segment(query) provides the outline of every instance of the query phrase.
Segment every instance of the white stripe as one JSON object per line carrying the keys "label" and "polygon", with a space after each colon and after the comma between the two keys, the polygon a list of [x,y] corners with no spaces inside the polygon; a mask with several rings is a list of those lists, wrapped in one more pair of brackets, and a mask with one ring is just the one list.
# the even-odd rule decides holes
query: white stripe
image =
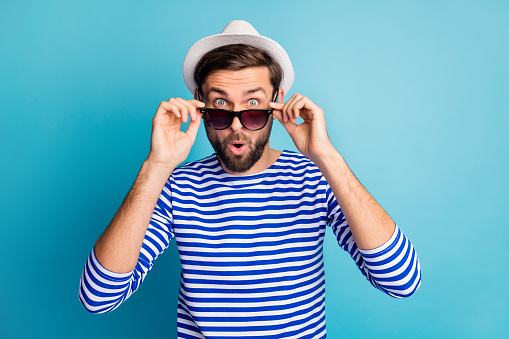
{"label": "white stripe", "polygon": [[[213,223],[214,220],[210,220],[208,223],[195,220],[193,220],[193,224],[197,226],[205,227],[213,229],[228,226],[256,226],[264,223],[267,224],[273,224],[288,223],[292,222],[296,225],[305,225],[310,223],[312,219],[316,219],[320,217],[321,213],[300,217],[297,221],[294,217],[288,218],[282,218],[278,219],[270,218],[262,218],[255,220],[243,220],[237,221],[233,220],[222,222],[217,222]],[[206,219],[210,217],[205,216]],[[188,222],[187,220],[182,222]],[[322,221],[325,223],[325,220]]]}
{"label": "white stripe", "polygon": [[216,283],[199,284],[197,283],[186,283],[186,287],[191,288],[228,289],[236,290],[249,289],[273,288],[280,287],[284,287],[292,285],[296,285],[302,283],[313,280],[324,272],[323,265],[320,270],[310,275],[306,275],[305,277],[297,279],[291,280],[280,281],[268,283],[252,283],[248,285],[242,285],[240,284],[232,285]]}
{"label": "white stripe", "polygon": [[[282,332],[281,330],[262,330],[258,331],[242,332],[236,333],[215,331],[210,333],[208,332],[204,334],[207,336],[217,336],[232,337],[234,338],[240,335],[244,337],[257,336],[261,336],[280,335]],[[304,323],[297,325],[286,327],[283,332],[286,332],[296,331],[305,327],[314,322],[325,314],[325,309],[318,315],[317,315],[316,319],[312,319]],[[302,336],[300,334],[293,336],[287,338],[298,338]]]}
{"label": "white stripe", "polygon": [[[299,199],[289,200],[267,200],[275,196],[286,197],[290,195],[281,193],[279,194],[267,194],[264,201],[251,201],[248,203],[240,201],[240,197],[233,197],[237,201],[226,204],[226,202],[216,206],[200,206],[199,210],[203,212],[217,211],[228,208],[242,208],[248,206],[251,208],[266,208],[289,205],[298,206],[299,210],[305,207],[308,209],[316,209],[324,206],[326,204],[316,201],[316,198],[310,197],[300,197]],[[195,209],[197,200],[196,198],[190,199],[186,197],[187,199],[181,202],[173,201],[175,208],[184,208]],[[300,206],[300,204],[307,202],[315,202],[314,205]],[[273,208],[267,211],[272,211],[281,212],[281,209]],[[203,204],[204,199],[197,199]],[[175,194],[175,198],[180,195]],[[296,211],[293,207],[292,212]],[[268,213],[265,210],[264,213]]]}
{"label": "white stripe", "polygon": [[276,273],[260,274],[245,274],[237,276],[220,276],[205,274],[192,274],[184,273],[184,277],[190,279],[208,279],[213,280],[220,279],[232,281],[249,281],[255,279],[283,278],[292,277],[304,274],[312,271],[318,268],[323,265],[323,260],[320,260],[318,263],[308,268],[297,271],[281,272]]}
{"label": "white stripe", "polygon": [[[302,286],[298,288],[268,292],[253,292],[248,294],[236,293],[212,293],[194,292],[190,292],[183,290],[182,294],[190,298],[226,298],[239,297],[247,299],[251,299],[255,300],[259,298],[269,297],[280,296],[288,295],[297,293],[314,288],[321,284],[324,280],[324,277],[321,278],[307,285]],[[188,286],[189,288],[192,286]]]}
{"label": "white stripe", "polygon": [[[238,199],[236,200],[250,199],[255,194],[257,199],[269,199],[272,197],[284,197],[289,198],[294,197],[296,202],[298,197],[304,199],[303,194],[316,194],[316,190],[308,188],[302,190],[298,192],[291,192],[277,191],[264,193],[239,193],[239,190],[233,190],[229,194],[225,194],[224,188],[220,188],[216,190],[221,200],[230,199]],[[212,194],[203,195],[196,191],[188,189],[189,190],[181,190],[173,192],[173,197],[182,200],[181,202],[172,202],[181,204],[186,201],[195,202],[199,205],[210,203],[217,203],[218,196],[211,196]],[[326,195],[322,194],[316,198],[324,199]],[[198,196],[187,195],[183,193],[193,193]]]}
{"label": "white stripe", "polygon": [[255,255],[247,257],[232,256],[226,257],[208,257],[188,255],[180,255],[181,261],[190,260],[198,260],[204,262],[213,262],[222,263],[226,262],[231,263],[247,263],[255,261],[266,261],[271,260],[275,261],[298,257],[310,256],[312,255],[316,256],[321,255],[318,248],[313,250],[296,252],[291,252],[278,254],[262,255]]}
{"label": "white stripe", "polygon": [[[254,251],[276,251],[282,249],[291,249],[303,247],[308,247],[318,246],[322,241],[320,236],[320,239],[313,241],[301,241],[293,243],[284,244],[267,246],[255,246],[244,248],[219,248],[213,250],[217,253],[250,253]],[[206,247],[188,246],[181,245],[178,250],[182,251],[201,252],[210,253],[211,249]],[[323,235],[324,231],[319,234]]]}
{"label": "white stripe", "polygon": [[[266,307],[268,306],[276,308],[280,308],[286,305],[290,305],[308,299],[312,300],[316,296],[321,294],[324,290],[325,287],[322,283],[321,287],[314,290],[308,294],[304,296],[292,297],[294,298],[280,300],[262,301],[256,301],[254,298],[253,302],[216,302],[218,301],[212,303],[204,301],[194,302],[195,301],[186,300],[185,292],[181,289],[180,295],[186,302],[189,307],[205,307],[205,306],[217,308],[232,308],[255,307]],[[302,309],[299,305],[296,309]],[[250,312],[242,312],[242,314],[246,314]],[[199,311],[195,314],[202,314]],[[210,312],[216,316],[217,314]]]}
{"label": "white stripe", "polygon": [[[275,237],[286,232],[293,230],[299,230],[308,231],[301,234],[315,234],[315,232],[309,232],[309,224],[295,224],[291,225],[282,227],[263,227],[263,225],[259,225],[261,226],[256,228],[240,229],[242,228],[227,230],[215,230],[211,231],[200,229],[195,229],[183,230],[179,231],[179,236],[183,239],[187,239],[186,234],[191,233],[196,235],[211,236],[219,237],[227,235],[229,236],[234,235],[254,235],[266,233],[273,233]],[[323,231],[319,232],[323,234]]]}

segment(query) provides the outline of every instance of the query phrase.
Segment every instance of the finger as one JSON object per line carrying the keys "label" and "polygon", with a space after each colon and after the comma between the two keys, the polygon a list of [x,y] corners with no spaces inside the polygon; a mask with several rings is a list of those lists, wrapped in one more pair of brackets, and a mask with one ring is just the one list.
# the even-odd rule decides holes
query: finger
{"label": "finger", "polygon": [[161,127],[173,129],[179,129],[181,125],[181,121],[180,112],[177,110],[175,110],[175,106],[166,101],[162,101],[152,121],[152,128]]}
{"label": "finger", "polygon": [[294,117],[293,110],[295,103],[303,96],[301,95],[297,93],[298,94],[294,94],[286,104],[286,106],[283,110],[284,113],[286,118],[288,121],[295,120]]}
{"label": "finger", "polygon": [[291,104],[291,103],[294,98],[294,96],[293,96],[285,103],[281,109],[282,115],[282,120],[283,122],[287,122],[289,120],[288,117],[288,113],[287,115],[288,108]]}
{"label": "finger", "polygon": [[289,121],[284,121],[282,111],[278,110],[274,110],[273,113],[274,115],[277,119],[283,126],[291,137],[293,131],[297,125],[293,122],[288,120]]}
{"label": "finger", "polygon": [[286,122],[288,121],[287,110],[287,109],[291,102],[293,98],[293,96],[285,103],[284,104],[281,110],[282,112],[282,121]]}
{"label": "finger", "polygon": [[196,119],[199,111],[199,108],[203,108],[206,106],[205,103],[195,99],[191,99],[193,100],[187,100],[186,102],[192,106],[192,111],[194,114],[194,119]]}
{"label": "finger", "polygon": [[180,120],[184,122],[185,122],[186,118],[185,115],[182,114],[179,109],[176,105],[171,105],[171,112]]}
{"label": "finger", "polygon": [[176,116],[179,120],[181,118],[180,113],[178,110],[174,111],[175,106],[166,101],[162,101],[164,102],[161,102],[159,107],[156,113],[154,118],[158,121],[166,121],[165,117],[169,115],[170,113],[172,116]]}
{"label": "finger", "polygon": [[[273,119],[277,119],[281,121],[282,121],[281,112],[282,107],[283,109],[284,104],[282,103],[269,102],[269,108],[270,106],[273,110]],[[277,112],[279,113],[276,113]]]}
{"label": "finger", "polygon": [[195,120],[196,118],[196,107],[187,100],[185,100],[181,98],[176,98],[176,99],[184,108],[187,112],[191,118],[191,120]]}
{"label": "finger", "polygon": [[206,104],[203,102],[197,100],[193,100],[193,104],[195,108],[195,119],[201,120],[202,116],[201,109],[206,107]]}
{"label": "finger", "polygon": [[294,119],[296,120],[300,115],[302,108],[304,108],[306,106],[307,102],[307,97],[303,96],[297,100],[294,105],[292,110],[293,116]]}
{"label": "finger", "polygon": [[274,109],[273,111],[273,115],[277,120],[281,122],[283,121],[282,112],[281,110]]}
{"label": "finger", "polygon": [[284,126],[285,126],[285,128],[295,123],[289,120],[285,121],[284,120],[284,116],[281,110],[275,110],[274,109],[273,114],[278,121]]}
{"label": "finger", "polygon": [[199,127],[201,123],[201,118],[202,114],[198,112],[197,114],[197,118],[195,120],[191,120],[191,121],[186,131],[186,135],[187,134],[194,139],[195,139],[199,129]]}
{"label": "finger", "polygon": [[269,106],[274,109],[277,110],[282,110],[282,109],[284,106],[284,104],[282,103],[269,102]]}
{"label": "finger", "polygon": [[178,100],[181,98],[172,98],[168,101],[171,103],[175,106],[176,106],[181,115],[182,119],[182,122],[187,123],[188,121],[188,108],[183,103]]}
{"label": "finger", "polygon": [[187,101],[191,103],[196,107],[201,107],[201,108],[205,107],[205,103],[201,101],[194,99],[190,100]]}
{"label": "finger", "polygon": [[170,113],[176,117],[180,119],[181,118],[181,114],[178,108],[179,107],[176,107],[174,103],[171,102],[172,98],[171,97],[168,101],[164,102],[161,103],[161,105],[164,109],[165,112],[161,112],[165,114],[168,113]]}
{"label": "finger", "polygon": [[202,115],[199,109],[201,108],[205,108],[206,104],[204,102],[194,99],[190,100],[189,100],[195,107],[195,118],[200,119]]}

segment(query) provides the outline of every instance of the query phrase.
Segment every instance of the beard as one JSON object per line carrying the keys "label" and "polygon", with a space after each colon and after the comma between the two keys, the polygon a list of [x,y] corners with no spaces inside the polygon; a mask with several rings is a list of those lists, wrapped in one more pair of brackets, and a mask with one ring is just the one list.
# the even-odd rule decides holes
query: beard
{"label": "beard", "polygon": [[[269,118],[268,125],[264,129],[263,133],[256,139],[253,146],[253,140],[249,139],[241,132],[235,132],[229,135],[221,142],[220,142],[218,138],[208,126],[206,128],[207,137],[221,162],[228,170],[234,173],[244,173],[250,169],[259,161],[262,156],[266,146],[268,144],[272,126],[273,120]],[[239,155],[232,154],[229,148],[229,143],[235,141],[241,141],[245,143],[248,149],[243,154]]]}

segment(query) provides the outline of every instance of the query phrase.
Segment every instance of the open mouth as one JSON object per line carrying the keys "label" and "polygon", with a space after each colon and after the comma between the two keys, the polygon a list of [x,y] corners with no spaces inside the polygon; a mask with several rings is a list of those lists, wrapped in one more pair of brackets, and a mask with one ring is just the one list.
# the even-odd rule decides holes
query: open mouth
{"label": "open mouth", "polygon": [[244,153],[246,151],[247,147],[247,146],[245,143],[237,141],[236,141],[229,143],[229,148],[232,153],[236,155],[240,155]]}

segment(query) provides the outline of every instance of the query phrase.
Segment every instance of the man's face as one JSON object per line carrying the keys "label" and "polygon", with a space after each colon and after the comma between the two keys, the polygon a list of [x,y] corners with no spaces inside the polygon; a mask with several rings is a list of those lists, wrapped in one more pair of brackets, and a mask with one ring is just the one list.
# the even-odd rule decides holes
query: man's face
{"label": "man's face", "polygon": [[[219,70],[212,73],[206,78],[202,88],[205,103],[207,108],[217,108],[235,111],[254,109],[269,109],[268,103],[272,100],[273,87],[270,82],[270,75],[267,67],[252,67],[237,71]],[[250,170],[262,159],[270,156],[269,139],[273,118],[269,115],[269,120],[263,129],[256,131],[251,131],[244,128],[236,116],[230,127],[223,130],[215,130],[205,125],[208,138],[222,164],[231,173],[244,173]]]}

